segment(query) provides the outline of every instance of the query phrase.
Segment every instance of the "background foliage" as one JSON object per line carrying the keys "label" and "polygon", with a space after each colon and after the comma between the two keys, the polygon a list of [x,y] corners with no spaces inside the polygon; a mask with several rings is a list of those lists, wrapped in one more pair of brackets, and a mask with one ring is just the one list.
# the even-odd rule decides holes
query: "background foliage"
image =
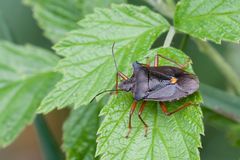
{"label": "background foliage", "polygon": [[10,43],[1,41],[0,44],[0,50],[1,54],[0,65],[1,66],[0,71],[1,76],[0,87],[1,108],[0,113],[0,127],[1,131],[0,136],[0,146],[6,146],[14,140],[18,134],[25,126],[31,122],[41,101],[45,96],[53,87],[58,80],[60,79],[60,75],[52,72],[52,68],[56,65],[59,58],[56,56],[43,49],[40,49],[29,45],[24,47],[16,46]]}
{"label": "background foliage", "polygon": [[[77,26],[75,22],[76,22],[82,18],[84,14],[82,13],[86,13],[92,10],[92,9],[88,10],[85,6],[81,8],[73,3],[77,1],[69,1],[68,5],[64,5],[60,4],[62,3],[58,1],[48,0],[44,1],[25,1],[25,3],[27,3],[32,6],[33,6],[35,18],[37,19],[39,24],[45,31],[45,33],[46,37],[50,38],[52,42],[57,42],[60,38],[65,36],[66,32],[71,30],[72,29],[78,28],[78,24]],[[206,45],[207,49],[206,50],[210,52],[209,54],[205,54],[209,57],[207,58],[200,54],[202,53],[198,53],[197,54],[198,50],[195,45],[191,42],[195,42],[199,47],[204,46],[203,44],[199,45],[199,41],[197,40],[194,41],[188,40],[190,45],[184,47],[184,43],[182,43],[181,48],[183,49],[192,57],[195,64],[195,69],[200,78],[201,82],[205,82],[209,84],[211,84],[216,87],[219,87],[226,90],[226,86],[232,90],[231,87],[232,88],[237,88],[237,83],[236,85],[231,79],[239,80],[238,75],[234,73],[234,71],[230,66],[230,72],[231,74],[227,74],[225,73],[229,70],[221,69],[220,71],[212,70],[215,68],[213,67],[205,69],[203,68],[207,66],[208,65],[203,66],[201,62],[203,61],[207,63],[207,62],[211,62],[211,59],[216,65],[215,69],[219,68],[219,62],[216,62],[217,57],[215,56],[209,56],[212,55],[217,55],[212,52],[212,51],[216,51],[218,53],[215,49],[213,50],[209,49],[209,44]],[[64,149],[67,153],[69,159],[74,158],[74,155],[78,157],[79,157],[79,154],[82,154],[82,157],[90,158],[93,157],[94,150],[95,148],[90,152],[89,153],[84,151],[84,144],[88,143],[93,145],[93,147],[95,143],[93,143],[95,138],[94,134],[93,137],[89,136],[90,137],[84,136],[86,132],[82,129],[81,130],[81,125],[77,125],[80,127],[78,128],[77,126],[76,130],[71,129],[71,125],[82,120],[78,119],[73,118],[78,114],[81,115],[81,111],[80,108],[83,110],[87,107],[92,107],[90,106],[83,106],[81,105],[85,103],[78,103],[78,105],[75,104],[75,107],[79,107],[80,105],[79,112],[73,112],[70,116],[69,120],[65,123],[64,127],[65,133],[64,142],[66,142]],[[214,111],[232,119],[239,122],[239,104],[238,102],[239,98],[230,94],[226,94],[226,92],[223,92],[219,90],[212,88],[203,85],[203,88],[201,88],[202,94],[203,92],[203,96],[206,100],[204,105]],[[207,159],[212,156],[209,154],[204,154],[210,152],[207,150],[211,150],[211,153],[214,153],[214,147],[209,147],[211,143],[217,137],[212,137],[211,139],[207,139],[212,135],[217,135],[213,133],[217,130],[213,128],[220,128],[217,131],[219,136],[220,135],[224,136],[224,132],[226,132],[226,134],[235,145],[237,145],[240,143],[237,143],[239,139],[237,135],[238,131],[238,124],[235,123],[230,120],[227,121],[222,117],[216,114],[212,115],[208,113],[213,113],[208,110],[206,110],[205,115],[205,121],[206,119],[205,124],[209,126],[214,126],[212,127],[208,127],[205,134],[206,136],[207,137],[203,139],[203,146],[207,146],[201,151],[203,159]],[[68,37],[68,38],[60,42],[55,48],[57,48],[58,53],[62,53],[61,56],[68,57],[60,61],[60,65],[58,65],[57,69],[64,73],[68,73],[65,69],[66,65],[72,64],[72,62],[70,58],[76,58],[76,55],[72,54],[74,50],[68,53],[68,51],[63,51],[68,48],[72,48],[71,44],[75,44],[76,41],[81,40],[78,38],[84,36],[78,33],[81,31],[87,34],[86,30],[79,29],[79,30],[72,32]],[[141,37],[139,43],[135,47],[129,38],[129,40],[125,40],[127,44],[129,44],[131,48],[121,49],[125,44],[121,42],[116,49],[116,55],[123,53],[127,54],[127,51],[137,51],[138,45],[145,41],[149,40],[140,36],[138,37]],[[14,37],[12,31],[9,31],[9,29],[8,25],[5,25],[5,19],[3,18],[1,19],[4,23],[1,23],[3,27],[0,27],[4,29],[2,30],[0,35],[6,39],[15,41],[15,43],[17,39],[22,39]],[[224,152],[219,153],[219,150],[218,153],[219,157],[223,159],[225,155],[231,158],[237,157],[234,153],[235,149],[232,148],[228,146],[227,148],[221,147],[217,148],[220,150],[222,149]],[[92,53],[90,57],[86,57],[86,59],[82,59],[82,57],[80,57],[76,60],[83,60],[85,61],[91,58],[95,58],[91,56],[97,55],[95,56],[101,55],[102,52],[106,50],[106,54],[110,55],[110,48],[105,47],[107,48],[101,52],[96,52],[100,54],[95,54],[96,51],[98,51],[98,48],[91,50],[89,48],[81,52],[90,53]],[[233,37],[239,34],[237,28],[239,27],[236,27],[235,34],[232,36],[224,37],[226,34],[223,37],[223,39],[227,39],[231,41],[235,41],[237,40]],[[126,63],[123,64],[119,62],[120,64],[120,69],[127,68],[126,73],[130,73],[130,69],[129,71],[130,66],[130,62],[125,64]],[[87,131],[92,131],[96,132],[96,130],[98,127],[98,122],[97,124],[95,120],[93,123],[94,124],[92,128],[86,128]],[[225,84],[224,81],[219,80],[216,82],[213,81],[213,79],[219,76],[218,80],[219,79],[223,79],[222,77],[226,75],[230,75],[230,78],[226,77],[227,81]],[[82,71],[77,71],[77,70],[69,74],[64,74],[65,78],[70,75],[78,75],[84,72]],[[224,44],[221,49],[221,53],[226,53],[228,48],[227,47],[231,44]],[[191,29],[187,29],[188,33],[193,35],[193,36],[201,38],[202,34],[198,34],[193,32],[191,32]],[[178,47],[178,39],[181,39],[182,35],[176,35],[175,40],[177,41],[172,44],[176,47]],[[38,110],[39,112],[44,111],[50,111],[48,107],[46,105],[42,105],[42,107]],[[93,109],[88,111],[89,115],[96,116],[98,112],[98,111]],[[71,105],[72,103],[77,101],[73,100],[65,104],[59,105],[57,106],[62,107],[66,106],[66,104]],[[176,24],[177,18],[175,18],[175,23],[177,28],[180,30],[184,31],[181,27],[183,26],[181,25]],[[238,18],[239,17],[238,12],[231,15],[231,19],[232,18]],[[225,15],[227,16],[221,15],[224,16],[224,21],[229,22],[229,19],[230,15]],[[88,67],[90,66],[93,68],[97,66],[94,66],[94,65],[101,64],[94,61],[94,63],[90,63],[93,65],[92,67],[88,62]],[[88,25],[84,23],[84,19],[80,24],[81,27],[88,27]],[[170,1],[161,1],[167,6],[173,6],[168,2]],[[90,18],[88,21],[92,26],[96,25],[94,21],[90,21],[92,20]],[[13,130],[15,136],[21,131],[16,128],[14,132]],[[84,137],[85,138],[80,138],[75,140],[73,139],[78,137],[77,135],[78,131],[82,131],[83,132],[79,132],[79,137]],[[74,9],[69,9],[67,10],[69,4],[72,8],[76,8],[77,13]],[[219,42],[219,37],[218,39],[210,38],[215,36],[210,36],[212,37],[208,38],[216,41]],[[221,4],[231,3],[228,1],[224,2],[226,3],[219,4],[215,4],[218,5],[221,9]],[[161,36],[160,38],[157,46],[162,43]],[[239,5],[236,1],[236,5],[232,5],[236,8],[240,6]],[[225,25],[229,25],[232,26],[234,21],[230,21],[232,23],[228,23]],[[228,7],[228,11],[226,7],[227,13],[230,10],[235,8]],[[75,53],[76,52],[78,52],[81,48],[76,47]],[[134,121],[136,126],[137,126],[138,122],[136,118]],[[201,5],[211,6],[205,4],[205,1],[204,2],[203,0]],[[31,109],[34,109],[34,112],[30,112],[32,116],[35,111],[34,107],[31,107]],[[44,20],[45,18],[47,22],[51,22],[53,24],[47,24]],[[184,3],[189,5],[190,2],[186,1],[183,1]],[[239,94],[237,89],[232,91],[236,92],[235,93],[235,94]],[[43,92],[39,92],[44,95],[41,96],[43,97],[47,94]],[[25,120],[21,128],[28,122],[26,121]],[[70,18],[66,18],[66,17],[72,15],[70,14],[75,15]],[[113,70],[109,71],[109,72],[113,73],[115,69],[111,68]],[[137,56],[133,56],[133,59],[138,59]],[[53,74],[57,74],[56,73],[52,73],[51,67],[49,72]],[[139,31],[143,30],[144,26],[143,28],[139,27]],[[223,64],[223,66],[228,66],[229,68],[229,64]],[[84,122],[78,122],[83,125],[84,129]],[[157,6],[158,6],[158,3],[154,6],[155,10]],[[177,15],[183,14],[178,11]],[[135,27],[132,31],[136,30],[137,32],[136,25]],[[43,110],[44,107],[48,108],[48,110]],[[188,39],[186,37],[185,35],[185,38],[181,41],[184,42],[184,39]],[[21,41],[17,40],[20,41],[17,43],[22,43],[25,41]],[[141,56],[141,53],[138,55],[144,59],[145,58]],[[88,11],[82,11],[82,9],[86,9]],[[193,26],[195,25],[189,25],[183,27]],[[111,43],[106,43],[106,45],[111,45]],[[73,69],[69,65],[69,70]],[[34,88],[29,83],[30,88]],[[195,6],[195,4],[191,4],[190,6]],[[214,13],[213,15],[216,15],[213,11],[209,13]],[[56,27],[60,28],[58,29],[52,29]],[[218,36],[223,34],[214,34]],[[156,38],[157,35],[156,35],[151,36]],[[215,46],[217,49],[221,46]],[[113,84],[113,78],[110,83]],[[95,92],[96,91],[92,91],[93,96]],[[149,41],[149,45],[153,42],[154,38],[151,43]],[[64,86],[66,87],[60,88],[63,89],[69,86]],[[218,145],[221,146],[226,146],[226,144],[222,145]],[[48,55],[51,55],[50,51],[49,53],[48,51]],[[43,58],[47,58],[46,54]],[[211,73],[214,72],[215,74],[210,74],[212,75],[208,74]],[[69,135],[75,135],[77,136],[67,136]],[[68,139],[68,137],[74,138],[72,139]],[[14,138],[10,138],[11,142]],[[84,157],[83,153],[87,153]],[[178,8],[180,5],[184,5],[179,3]],[[93,31],[95,28],[93,30],[90,26],[89,33],[91,28]],[[118,33],[121,33],[121,34],[118,35],[122,35],[122,31]],[[179,16],[184,18],[186,17],[184,16]],[[50,34],[47,32],[53,33],[55,34]],[[147,31],[145,35],[149,34]],[[142,54],[145,53],[143,49]],[[63,13],[64,14],[59,14],[59,12]],[[113,14],[114,20],[116,19]],[[101,3],[100,6],[104,6]],[[202,12],[196,12],[198,14]],[[238,25],[235,22],[234,25]],[[210,23],[208,27],[211,27]],[[52,32],[53,30],[58,32]],[[89,45],[90,48],[93,45]],[[146,50],[150,48],[146,47]],[[4,53],[8,53],[5,50]],[[112,78],[114,77],[112,76],[108,76]],[[36,84],[40,85],[40,82]],[[91,89],[87,91],[91,92]],[[18,107],[15,104],[14,107]],[[83,119],[87,119],[89,117],[87,117]],[[125,125],[123,126],[126,126],[126,122],[125,120]],[[235,1],[234,1],[230,2],[235,3]],[[38,103],[37,108],[41,99]],[[105,2],[107,3],[105,4],[109,3],[111,2]],[[51,7],[53,6],[58,6],[56,7]],[[67,12],[62,12],[63,10]],[[64,22],[63,19],[63,18],[60,17],[64,17]],[[133,22],[132,20],[128,22]],[[195,49],[190,49],[193,47]],[[215,75],[216,73],[220,73],[216,75]],[[15,115],[11,114],[9,114],[13,116]],[[72,142],[77,142],[73,144]],[[77,147],[78,145],[82,147]],[[82,150],[77,150],[81,148]],[[205,31],[200,31],[204,32],[205,35]],[[67,42],[68,43],[63,43],[63,42]],[[149,3],[150,5],[153,3]],[[170,14],[168,15],[172,15],[174,14]],[[148,27],[146,26],[146,28],[150,28]],[[113,35],[114,38],[114,34],[110,34]],[[233,76],[234,74],[234,78],[232,78]],[[11,123],[11,119],[7,119],[10,120]],[[167,144],[171,144],[173,143],[169,143]],[[1,113],[5,114],[4,112]],[[148,113],[145,114],[149,114],[149,111]],[[222,139],[221,137],[218,138]],[[201,9],[201,7],[198,8]],[[94,16],[93,19],[95,19]],[[213,78],[210,77],[213,76]],[[91,99],[90,96],[89,99]],[[146,1],[149,2],[151,1]],[[48,5],[51,4],[53,5]],[[99,9],[98,12],[100,11]],[[144,11],[139,11],[142,12]],[[73,18],[76,17],[75,19]],[[179,22],[179,17],[178,20]],[[133,33],[135,32],[130,32]],[[54,66],[53,64],[52,67]],[[5,79],[0,79],[3,80]],[[34,86],[36,85],[35,83]],[[222,85],[217,85],[220,84]],[[217,94],[212,94],[215,93]],[[9,98],[11,97],[6,97]],[[127,100],[126,103],[128,102]],[[1,107],[2,109],[2,104]],[[125,118],[127,117],[126,115]]]}

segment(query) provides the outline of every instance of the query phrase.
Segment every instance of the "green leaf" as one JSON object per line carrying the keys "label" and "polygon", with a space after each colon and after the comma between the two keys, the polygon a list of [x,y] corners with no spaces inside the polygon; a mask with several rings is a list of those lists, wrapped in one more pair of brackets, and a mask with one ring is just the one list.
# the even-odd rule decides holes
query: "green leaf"
{"label": "green leaf", "polygon": [[215,112],[216,112],[237,122],[240,122],[240,97],[222,91],[213,87],[209,86],[205,84],[201,84],[200,89],[201,92],[204,100],[204,106],[205,106]]}
{"label": "green leaf", "polygon": [[100,109],[102,108],[103,104],[99,102],[98,105],[95,100],[91,104],[83,106],[75,110],[72,110],[70,115],[66,122],[65,121],[63,129],[64,133],[63,138],[64,143],[63,144],[63,148],[66,153],[67,160],[93,160],[94,158],[96,147],[96,133],[99,126],[99,117],[98,117]]}
{"label": "green leaf", "polygon": [[111,10],[109,9],[99,9],[93,14],[87,16],[86,18],[79,22],[81,28],[70,33],[67,38],[58,43],[55,47],[58,54],[66,57],[58,63],[58,70],[62,72],[64,75],[63,79],[57,84],[55,88],[44,100],[40,108],[39,112],[48,112],[57,106],[61,108],[74,103],[76,107],[89,103],[94,96],[101,91],[112,88],[114,84],[116,71],[114,67],[113,59],[111,53],[113,42],[116,42],[115,46],[116,58],[119,65],[119,69],[129,74],[131,63],[144,58],[144,56],[158,36],[169,28],[168,22],[161,16],[151,11],[145,7],[137,7],[129,5],[113,5]]}
{"label": "green leaf", "polygon": [[[239,133],[240,129],[240,97],[225,92],[213,87],[201,83],[200,87],[200,91],[203,97],[204,101],[204,105],[208,110],[204,112],[204,118],[207,125],[210,125],[216,128],[216,127],[221,129],[225,131],[227,136],[232,144],[237,145],[235,146],[240,146],[240,137]],[[212,112],[208,111],[210,110],[214,112]]]}
{"label": "green leaf", "polygon": [[223,40],[234,42],[239,42],[240,38],[240,0],[215,0],[217,1],[211,0],[212,1],[206,0],[181,0],[177,5],[174,20],[175,28],[181,31],[203,40],[209,39],[217,43],[219,43]]}
{"label": "green leaf", "polygon": [[204,122],[208,125],[212,126],[212,127],[220,129],[224,131],[227,137],[234,146],[240,146],[240,124],[225,117],[221,115],[216,112],[211,111],[208,109],[203,109],[204,118]]}
{"label": "green leaf", "polygon": [[4,147],[11,143],[23,129],[27,124],[31,123],[34,117],[35,112],[41,101],[51,89],[60,77],[57,73],[52,72],[52,68],[57,64],[58,58],[50,52],[33,46],[28,45],[23,47],[12,44],[8,42],[0,41],[0,132],[0,147]]}
{"label": "green leaf", "polygon": [[[137,110],[135,113],[132,122],[133,128],[128,139],[124,138],[127,132],[127,129],[130,107],[133,100],[131,94],[121,93],[117,96],[114,96],[106,106],[105,105],[100,114],[105,117],[98,132],[100,135],[97,140],[97,151],[96,155],[102,155],[101,159],[104,160],[124,159],[139,160],[145,159],[158,160],[180,160],[193,159],[195,160],[200,159],[199,154],[198,147],[201,147],[200,134],[203,134],[202,112],[198,104],[202,102],[201,96],[197,93],[190,96],[179,101],[166,103],[169,110],[173,110],[185,103],[191,101],[195,103],[195,105],[189,107],[170,116],[165,116],[162,112],[158,103],[156,102],[148,102],[143,113],[143,119],[149,125],[148,136],[144,138],[144,127],[137,115]],[[175,60],[182,64],[187,60],[185,55],[180,51],[173,48],[162,48],[157,50],[157,52]],[[164,65],[172,65],[172,64],[162,59],[159,64]],[[149,53],[151,54],[156,53],[156,49]],[[192,71],[190,66],[187,70]]]}
{"label": "green leaf", "polygon": [[57,41],[61,38],[65,36],[66,32],[68,32],[73,29],[77,28],[77,21],[78,21],[83,18],[86,14],[91,13],[95,7],[106,7],[110,6],[111,3],[122,3],[126,1],[124,0],[100,0],[102,1],[96,0],[63,0],[65,1],[57,0],[24,0],[24,3],[28,5],[32,6],[34,15],[39,24],[39,25],[44,31],[45,36],[51,40],[52,42],[56,42]]}

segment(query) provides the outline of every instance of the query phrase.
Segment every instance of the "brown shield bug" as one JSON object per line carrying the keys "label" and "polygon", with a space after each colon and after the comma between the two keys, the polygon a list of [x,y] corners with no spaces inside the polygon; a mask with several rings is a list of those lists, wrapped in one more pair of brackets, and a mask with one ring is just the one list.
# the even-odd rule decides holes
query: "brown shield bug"
{"label": "brown shield bug", "polygon": [[[143,64],[136,62],[132,63],[133,69],[133,73],[131,77],[128,77],[121,72],[118,71],[118,67],[114,56],[114,52],[112,51],[114,62],[115,66],[117,70],[116,79],[116,93],[118,92],[118,88],[123,91],[132,92],[134,100],[131,106],[129,115],[128,132],[126,136],[127,138],[131,131],[132,126],[131,124],[132,116],[135,110],[138,101],[143,101],[138,112],[138,116],[141,121],[144,125],[145,131],[145,136],[147,135],[147,131],[148,125],[144,121],[141,116],[147,101],[155,101],[160,103],[160,106],[163,112],[168,116],[181,110],[193,104],[191,101],[186,103],[179,107],[175,110],[169,112],[164,102],[169,102],[176,101],[187,96],[192,94],[198,90],[199,86],[199,81],[196,75],[190,73],[185,70],[189,62],[182,65],[170,59],[159,54],[155,54],[154,66],[150,66],[149,62],[148,64]],[[170,66],[158,66],[159,57],[163,58],[168,61],[176,65],[178,67]],[[119,84],[118,83],[118,76],[124,80]],[[114,43],[112,49],[114,48]]]}

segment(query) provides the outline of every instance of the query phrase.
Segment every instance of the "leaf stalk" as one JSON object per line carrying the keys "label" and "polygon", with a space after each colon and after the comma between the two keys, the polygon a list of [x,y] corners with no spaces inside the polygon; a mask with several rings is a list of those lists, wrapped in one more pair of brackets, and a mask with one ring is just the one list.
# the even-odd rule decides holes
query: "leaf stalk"
{"label": "leaf stalk", "polygon": [[163,47],[165,48],[170,46],[172,41],[175,34],[175,30],[173,26],[172,25],[169,29],[169,31],[164,42]]}
{"label": "leaf stalk", "polygon": [[34,122],[37,132],[40,141],[41,147],[42,149],[44,154],[45,160],[63,160],[64,158],[64,156],[58,145],[55,140],[46,123],[43,116],[41,115],[37,115]]}

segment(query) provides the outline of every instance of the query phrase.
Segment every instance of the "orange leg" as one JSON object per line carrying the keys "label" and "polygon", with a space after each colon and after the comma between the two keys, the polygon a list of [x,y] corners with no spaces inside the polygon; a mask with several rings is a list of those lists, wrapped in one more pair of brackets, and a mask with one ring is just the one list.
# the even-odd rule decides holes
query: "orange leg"
{"label": "orange leg", "polygon": [[150,66],[150,58],[148,56],[146,59],[146,67],[149,68]]}
{"label": "orange leg", "polygon": [[121,72],[118,72],[116,75],[116,87],[115,85],[116,92],[114,93],[118,94],[118,79],[120,76],[123,80],[127,80],[129,78]]}
{"label": "orange leg", "polygon": [[158,55],[159,54],[155,55],[154,62],[154,67],[158,67],[159,58]]}
{"label": "orange leg", "polygon": [[144,125],[145,135],[144,135],[146,138],[147,134],[148,126],[144,121],[141,116],[146,104],[146,100],[145,102],[144,100],[139,110],[138,115],[139,118]]}
{"label": "orange leg", "polygon": [[188,58],[187,62],[184,64],[180,64],[177,62],[171,59],[159,54],[156,54],[155,57],[154,63],[154,67],[158,67],[158,65],[159,57],[163,58],[175,64],[180,68],[184,70],[185,69],[186,69],[189,64],[190,60],[190,58]]}
{"label": "orange leg", "polygon": [[121,72],[119,72],[116,74],[124,80],[127,80],[129,78]]}
{"label": "orange leg", "polygon": [[137,101],[134,101],[131,106],[131,109],[129,113],[129,121],[128,128],[128,132],[126,136],[126,138],[128,138],[132,128],[131,122],[133,113],[134,113],[135,109],[137,105]]}
{"label": "orange leg", "polygon": [[175,110],[170,112],[168,112],[167,108],[164,102],[160,102],[160,106],[165,115],[169,116],[172,115],[172,114],[177,112],[187,107],[192,105],[193,104],[190,100],[190,102],[188,102],[184,104]]}

